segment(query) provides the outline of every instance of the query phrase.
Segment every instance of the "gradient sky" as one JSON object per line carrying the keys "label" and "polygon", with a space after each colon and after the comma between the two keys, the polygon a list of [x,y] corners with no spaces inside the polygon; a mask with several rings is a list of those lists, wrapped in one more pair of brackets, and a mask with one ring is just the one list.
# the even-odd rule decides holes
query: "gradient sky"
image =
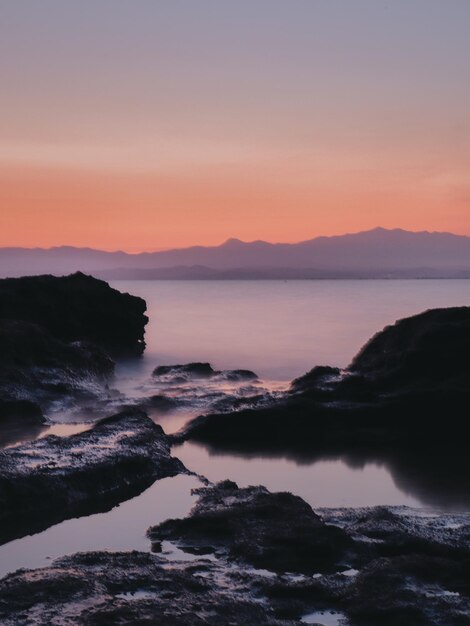
{"label": "gradient sky", "polygon": [[65,244],[137,251],[195,244],[217,244],[229,237],[291,241],[382,226],[470,233],[470,0],[0,0],[0,246],[49,246]]}

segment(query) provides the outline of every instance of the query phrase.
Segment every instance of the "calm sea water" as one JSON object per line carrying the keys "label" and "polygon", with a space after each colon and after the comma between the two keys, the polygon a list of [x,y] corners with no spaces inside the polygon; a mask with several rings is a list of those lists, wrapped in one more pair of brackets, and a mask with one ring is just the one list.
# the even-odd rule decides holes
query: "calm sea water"
{"label": "calm sea water", "polygon": [[[470,280],[410,280],[406,281],[174,281],[115,281],[113,287],[142,297],[147,301],[150,320],[146,333],[147,348],[145,357],[137,363],[119,368],[118,386],[134,388],[147,379],[155,365],[207,360],[218,369],[251,368],[267,381],[287,381],[318,364],[346,366],[364,342],[376,332],[397,319],[435,307],[470,305]],[[470,510],[470,488],[461,476],[449,474],[448,461],[434,454],[430,470],[411,459],[374,459],[345,457],[306,459],[223,454],[192,443],[186,443],[173,451],[188,467],[214,481],[230,478],[242,485],[263,484],[272,490],[288,490],[301,496],[314,507],[393,505],[437,507],[447,510]],[[197,484],[194,478],[178,477],[158,481],[141,495],[122,504],[109,512],[63,522],[39,534],[12,542],[0,548],[0,575],[21,567],[37,567],[48,564],[50,558],[79,551],[104,549],[123,550],[151,548],[144,532],[149,526],[172,516],[186,515],[193,501],[189,490]],[[180,413],[159,418],[166,432],[173,431],[192,415]],[[57,434],[74,432],[76,425],[58,425],[52,428]]]}
{"label": "calm sea water", "polygon": [[110,284],[116,288],[145,298],[150,319],[146,333],[147,347],[144,366],[195,361],[210,361],[217,369],[243,368],[254,369],[260,376],[280,380],[289,380],[318,364],[346,366],[361,346],[376,332],[399,318],[418,313],[429,308],[470,305],[470,280],[426,280],[274,281],[116,281]]}

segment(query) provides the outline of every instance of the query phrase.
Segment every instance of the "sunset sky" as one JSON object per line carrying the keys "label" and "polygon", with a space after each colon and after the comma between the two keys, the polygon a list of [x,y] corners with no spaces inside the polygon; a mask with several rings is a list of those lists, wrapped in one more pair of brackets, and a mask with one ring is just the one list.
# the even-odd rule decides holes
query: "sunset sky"
{"label": "sunset sky", "polygon": [[420,230],[443,230],[470,235],[470,0],[0,0],[0,246],[51,246],[63,244],[135,251],[200,244],[215,245],[232,236],[246,240],[293,241],[383,226]]}

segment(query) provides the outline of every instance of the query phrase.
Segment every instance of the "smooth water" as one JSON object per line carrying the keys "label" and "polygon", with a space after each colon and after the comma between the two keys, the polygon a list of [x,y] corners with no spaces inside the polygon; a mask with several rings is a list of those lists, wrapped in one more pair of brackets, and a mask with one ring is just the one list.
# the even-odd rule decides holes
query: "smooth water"
{"label": "smooth water", "polygon": [[147,349],[141,368],[162,364],[207,361],[219,369],[248,368],[269,379],[289,380],[320,364],[343,367],[349,363],[362,345],[376,332],[400,318],[415,314],[430,308],[470,305],[470,280],[367,280],[235,281],[115,281],[111,283],[114,288],[145,298],[150,319],[146,333]]}
{"label": "smooth water", "polygon": [[[148,305],[147,349],[143,360],[119,365],[116,386],[126,394],[146,394],[151,387],[150,372],[156,365],[208,360],[216,369],[253,368],[263,379],[259,385],[269,389],[281,389],[291,379],[318,364],[345,366],[367,339],[387,324],[429,308],[470,304],[470,280],[384,280],[375,281],[115,281],[113,287],[145,298]],[[214,481],[230,478],[242,485],[262,484],[273,490],[288,490],[301,496],[315,508],[328,507],[389,505],[428,506],[449,510],[470,510],[470,488],[462,474],[449,467],[448,459],[439,459],[439,451],[433,451],[431,465],[412,458],[305,457],[225,453],[188,442],[173,450],[188,468]],[[189,490],[198,484],[195,478],[178,477],[157,482],[143,493],[108,512],[63,522],[36,535],[17,540],[0,547],[0,575],[21,567],[36,567],[47,564],[49,558],[86,550],[147,550],[151,547],[145,536],[146,528],[169,517],[186,515],[193,501]],[[167,432],[173,432],[204,408],[204,393],[217,391],[205,385],[193,408],[153,416]],[[65,435],[90,426],[85,424],[55,424],[51,432]],[[22,439],[14,432],[3,445],[12,445]],[[29,439],[48,434],[42,429],[21,438]]]}

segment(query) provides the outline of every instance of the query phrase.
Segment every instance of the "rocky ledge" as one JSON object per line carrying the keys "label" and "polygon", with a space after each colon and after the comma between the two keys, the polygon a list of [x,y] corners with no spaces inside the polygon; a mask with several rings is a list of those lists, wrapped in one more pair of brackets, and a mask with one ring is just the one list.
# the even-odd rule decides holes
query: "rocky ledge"
{"label": "rocky ledge", "polygon": [[118,292],[102,281],[79,273],[65,277],[42,276],[0,280],[0,421],[39,423],[44,422],[43,413],[62,401],[73,403],[82,399],[99,397],[114,374],[114,363],[111,356],[140,355],[144,349],[144,329],[148,319],[144,314],[146,306],[142,299]]}
{"label": "rocky ledge", "polygon": [[[149,530],[156,553],[91,553],[62,558],[47,568],[32,571],[21,570],[0,580],[0,621],[7,626],[22,623],[69,625],[136,624],[186,625],[255,624],[277,626],[307,623],[359,626],[459,626],[470,625],[470,518],[469,514],[443,515],[400,507],[379,507],[367,509],[322,509],[316,513],[301,499],[286,493],[271,493],[263,487],[238,488],[236,484],[227,481],[198,491],[200,500],[187,519],[167,521]],[[167,549],[175,544],[188,556],[174,561]],[[160,541],[168,543],[161,552]]]}
{"label": "rocky ledge", "polygon": [[230,413],[208,415],[197,418],[182,432],[182,437],[227,447],[248,447],[261,450],[273,448],[284,450],[294,447],[315,450],[341,451],[360,448],[378,450],[419,443],[446,445],[465,442],[470,429],[466,415],[470,404],[470,307],[431,310],[416,316],[400,320],[374,336],[345,370],[324,366],[316,367],[302,377],[293,381],[290,390],[277,400],[270,398],[259,407]]}
{"label": "rocky ledge", "polygon": [[158,479],[187,471],[179,460],[171,456],[169,444],[163,430],[140,411],[130,411],[101,420],[90,430],[68,437],[49,436],[31,443],[0,451],[0,542],[4,543],[14,538],[42,530],[52,524],[73,517],[107,510],[124,500],[138,494]]}

